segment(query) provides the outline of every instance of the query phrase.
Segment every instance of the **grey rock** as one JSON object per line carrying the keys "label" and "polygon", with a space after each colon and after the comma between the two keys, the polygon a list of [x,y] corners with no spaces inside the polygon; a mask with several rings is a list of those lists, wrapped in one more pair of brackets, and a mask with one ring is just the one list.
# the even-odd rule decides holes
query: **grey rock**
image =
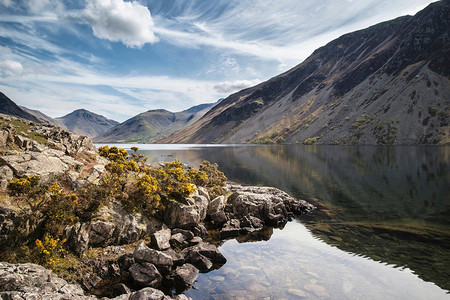
{"label": "grey rock", "polygon": [[200,270],[200,271],[205,272],[211,269],[213,265],[213,263],[206,257],[196,250],[188,251],[185,257],[185,261],[193,265]]}
{"label": "grey rock", "polygon": [[197,278],[199,273],[199,271],[196,267],[191,264],[184,264],[183,266],[177,267],[174,273],[175,285],[179,288],[184,288],[193,284]]}
{"label": "grey rock", "polygon": [[206,189],[202,187],[197,187],[197,190],[188,199],[188,201],[192,201],[197,210],[199,215],[200,221],[202,221],[205,219],[207,212],[210,199],[209,200],[209,195]]}
{"label": "grey rock", "polygon": [[138,262],[149,262],[157,266],[159,270],[169,271],[173,263],[173,259],[169,254],[147,247],[144,242],[140,242],[136,247],[133,254],[134,259]]}
{"label": "grey rock", "polygon": [[178,228],[174,228],[173,230],[172,228],[172,235],[178,234],[178,233],[182,234],[185,240],[191,240],[194,236],[194,235],[191,231],[183,229]]}
{"label": "grey rock", "polygon": [[89,233],[89,245],[96,247],[104,247],[111,244],[113,237],[114,230],[116,229],[116,225],[111,222],[100,221],[96,221],[91,223]]}
{"label": "grey rock", "polygon": [[240,235],[243,231],[240,226],[240,221],[236,219],[231,219],[231,220],[225,223],[220,232],[220,238],[224,239],[232,237],[236,237]]}
{"label": "grey rock", "polygon": [[131,276],[134,283],[139,286],[144,287],[158,287],[162,281],[162,277],[157,268],[151,263],[145,262],[137,263],[132,265],[129,270]]}
{"label": "grey rock", "polygon": [[161,229],[151,235],[151,244],[153,248],[160,250],[164,250],[170,248],[171,230],[169,229]]}
{"label": "grey rock", "polygon": [[173,264],[175,266],[183,265],[185,260],[183,255],[179,253],[172,249],[167,249],[162,252],[168,255],[172,258]]}
{"label": "grey rock", "polygon": [[41,266],[33,264],[11,264],[0,261],[0,285],[1,289],[0,296],[1,299],[73,299],[77,300],[86,299],[98,299],[93,296],[85,296],[80,286],[69,284],[64,280],[55,275],[52,271],[48,270]]}
{"label": "grey rock", "polygon": [[12,169],[6,165],[2,165],[4,166],[0,166],[0,188],[1,188],[5,189],[10,181],[14,178],[14,175]]}
{"label": "grey rock", "polygon": [[171,201],[167,206],[164,219],[166,224],[171,228],[189,228],[198,224],[201,220],[201,215],[196,205],[190,204],[185,204],[175,201]]}
{"label": "grey rock", "polygon": [[216,246],[213,245],[205,242],[200,242],[199,244],[183,249],[182,254],[186,255],[185,256],[189,255],[189,252],[197,252],[208,258],[211,262],[220,264],[224,264],[226,262],[226,258],[220,253]]}
{"label": "grey rock", "polygon": [[174,247],[184,248],[185,247],[189,245],[189,243],[188,243],[183,235],[184,234],[179,233],[175,233],[177,234],[172,235],[170,241],[170,245]]}
{"label": "grey rock", "polygon": [[131,295],[128,300],[161,300],[170,299],[170,297],[165,296],[163,292],[159,290],[152,288],[145,288],[143,289],[138,291],[131,294]]}
{"label": "grey rock", "polygon": [[75,252],[76,254],[80,256],[88,249],[89,241],[89,226],[85,223],[78,223],[74,225],[67,226],[64,231],[64,235],[67,240],[67,244],[71,250]]}
{"label": "grey rock", "polygon": [[202,224],[198,224],[191,228],[191,229],[193,233],[195,236],[199,236],[203,238],[207,237],[208,236],[208,232],[204,225]]}
{"label": "grey rock", "polygon": [[210,202],[208,208],[207,215],[213,224],[220,226],[227,221],[227,218],[225,212],[224,214],[224,210],[226,203],[227,198],[226,197],[222,195],[217,197]]}

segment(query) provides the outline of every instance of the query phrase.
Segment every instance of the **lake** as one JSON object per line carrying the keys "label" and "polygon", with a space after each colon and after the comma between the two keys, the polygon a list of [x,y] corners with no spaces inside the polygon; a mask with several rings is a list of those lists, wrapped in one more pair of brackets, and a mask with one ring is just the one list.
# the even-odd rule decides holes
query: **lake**
{"label": "lake", "polygon": [[373,146],[233,145],[117,145],[126,148],[138,146],[140,153],[149,156],[149,162],[170,161],[176,159],[196,167],[204,160],[216,162],[229,180],[243,184],[273,186],[281,189],[296,197],[308,200],[319,209],[288,224],[282,229],[267,229],[252,242],[244,238],[225,241],[219,248],[228,261],[222,268],[199,276],[198,280],[186,294],[194,299],[439,299],[450,299],[450,180],[449,176],[450,146]]}

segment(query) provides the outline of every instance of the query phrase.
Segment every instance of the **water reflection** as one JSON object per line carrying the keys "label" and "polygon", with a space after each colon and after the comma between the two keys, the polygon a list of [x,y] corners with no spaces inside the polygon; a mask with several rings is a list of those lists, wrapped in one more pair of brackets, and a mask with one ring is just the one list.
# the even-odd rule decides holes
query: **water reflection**
{"label": "water reflection", "polygon": [[350,299],[446,299],[450,298],[444,291],[432,283],[422,281],[408,269],[395,269],[391,266],[381,264],[363,257],[342,251],[335,247],[331,247],[325,243],[313,237],[306,227],[296,221],[287,224],[283,230],[275,229],[271,238],[267,241],[239,244],[234,240],[230,240],[220,247],[221,252],[227,257],[228,261],[223,267],[207,274],[202,274],[194,286],[197,289],[187,291],[186,294],[194,299]]}
{"label": "water reflection", "polygon": [[[443,289],[450,290],[450,200],[449,173],[450,147],[431,147],[417,146],[397,147],[347,146],[308,146],[290,145],[286,146],[235,146],[211,148],[185,148],[157,150],[142,153],[150,156],[150,161],[165,161],[177,158],[186,163],[197,165],[204,159],[218,163],[229,179],[243,183],[276,186],[297,197],[312,200],[319,210],[301,220],[316,238],[343,250],[396,266],[409,268],[424,280],[434,282]],[[268,242],[240,244],[240,251],[260,251],[249,245],[270,245],[263,260],[265,264],[272,265],[271,259],[279,251],[272,237]],[[325,260],[332,266],[337,262],[319,252],[307,258],[298,258],[311,260],[312,267]],[[291,241],[285,253],[290,258],[303,252],[309,245],[298,245]],[[309,269],[282,276],[289,287],[294,290],[296,276],[300,276]],[[359,270],[366,264],[360,256],[352,268]],[[350,270],[335,266],[339,270],[349,276],[360,276]],[[283,273],[281,269],[269,271],[274,278],[282,275],[275,272]],[[231,246],[234,242],[227,242],[222,247],[226,252]],[[375,277],[368,282],[373,285],[383,279]],[[338,287],[327,289],[327,293],[335,295]],[[320,280],[333,281],[324,274],[320,274]],[[223,269],[231,268],[232,264],[228,262]],[[341,254],[331,258],[341,260]],[[386,270],[392,270],[391,266],[382,268]],[[356,280],[352,286],[361,284]],[[397,278],[390,279],[397,284]],[[333,271],[334,276],[341,276]],[[286,294],[286,298],[293,297]]]}

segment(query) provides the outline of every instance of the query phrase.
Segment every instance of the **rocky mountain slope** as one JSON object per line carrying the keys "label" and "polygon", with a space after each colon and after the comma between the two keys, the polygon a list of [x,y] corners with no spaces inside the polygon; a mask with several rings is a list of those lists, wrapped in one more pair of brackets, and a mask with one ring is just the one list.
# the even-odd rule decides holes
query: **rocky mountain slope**
{"label": "rocky mountain slope", "polygon": [[116,125],[120,123],[110,119],[105,118],[104,116],[93,113],[84,109],[78,109],[69,114],[59,118],[56,118],[56,121],[64,125],[65,128],[74,133],[87,136],[92,138],[98,136],[102,134],[110,128],[114,127]]}
{"label": "rocky mountain slope", "polygon": [[0,113],[4,114],[9,115],[20,117],[27,120],[40,123],[41,121],[36,116],[31,113],[26,111],[20,107],[16,104],[4,94],[0,92]]}
{"label": "rocky mountain slope", "polygon": [[169,143],[285,143],[364,144],[427,144],[448,143],[450,139],[449,119],[450,95],[450,0],[444,0],[433,3],[415,15],[402,17],[375,25],[366,29],[346,34],[318,49],[302,63],[286,72],[254,87],[243,90],[228,97],[192,125],[158,142]]}
{"label": "rocky mountain slope", "polygon": [[195,106],[183,111],[174,113],[163,109],[155,110],[151,110],[140,114],[110,129],[102,135],[95,138],[95,142],[137,143],[150,143],[167,136],[178,130],[195,122],[214,106],[215,102],[210,104],[203,104]]}
{"label": "rocky mountain slope", "polygon": [[64,124],[63,124],[59,121],[45,114],[38,110],[30,109],[26,107],[22,106],[19,106],[21,109],[30,114],[33,115],[39,119],[40,119],[50,124],[56,125],[64,129],[67,129]]}

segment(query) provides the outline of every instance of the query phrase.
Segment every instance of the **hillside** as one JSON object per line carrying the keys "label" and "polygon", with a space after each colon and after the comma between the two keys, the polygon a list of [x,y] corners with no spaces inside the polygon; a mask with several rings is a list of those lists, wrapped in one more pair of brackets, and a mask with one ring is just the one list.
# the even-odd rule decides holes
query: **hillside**
{"label": "hillside", "polygon": [[0,113],[4,114],[18,117],[31,121],[41,123],[41,120],[40,120],[34,115],[24,110],[15,103],[4,94],[0,92]]}
{"label": "hillside", "polygon": [[196,121],[215,105],[215,103],[203,104],[195,106],[183,111],[174,113],[166,110],[151,110],[140,114],[110,129],[102,135],[95,138],[95,142],[139,143],[150,143],[167,136],[191,124]]}
{"label": "hillside", "polygon": [[103,116],[93,113],[84,109],[78,109],[69,114],[59,118],[54,119],[64,125],[68,130],[72,132],[80,135],[84,135],[92,138],[102,134],[107,130],[115,125],[120,124],[116,121],[108,119]]}
{"label": "hillside", "polygon": [[45,122],[62,127],[64,129],[66,129],[64,124],[63,124],[55,119],[43,113],[38,110],[30,109],[26,107],[22,106],[19,106],[21,109],[30,114],[33,115],[39,119],[43,120]]}
{"label": "hillside", "polygon": [[164,143],[295,143],[352,144],[429,144],[448,143],[450,139],[449,127],[450,91],[450,0],[433,3],[415,15],[402,17],[375,25],[366,29],[347,34],[318,49],[302,63],[286,72],[254,87],[243,90],[228,97],[192,125],[160,141]]}

